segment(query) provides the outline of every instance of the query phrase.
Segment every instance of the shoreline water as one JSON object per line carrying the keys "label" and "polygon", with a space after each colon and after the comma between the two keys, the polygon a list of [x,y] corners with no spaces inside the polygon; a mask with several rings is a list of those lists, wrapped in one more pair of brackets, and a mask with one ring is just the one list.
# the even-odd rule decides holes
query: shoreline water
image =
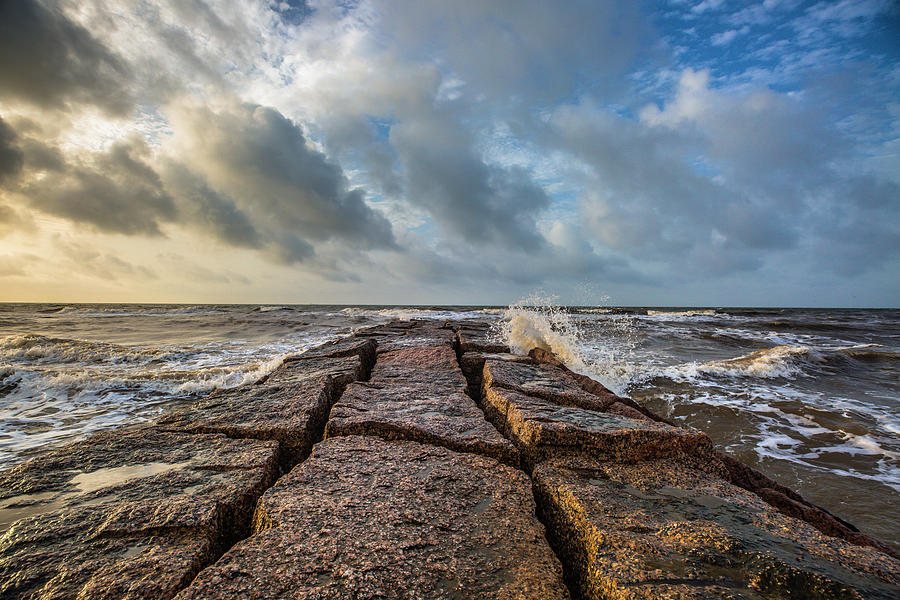
{"label": "shoreline water", "polygon": [[896,434],[900,432],[900,353],[900,311],[889,309],[722,309],[671,307],[609,307],[555,308],[556,324],[540,306],[462,307],[231,305],[44,305],[0,304],[0,449],[3,466],[96,430],[151,419],[216,387],[231,387],[265,374],[286,354],[395,318],[491,320],[499,330],[520,311],[532,335],[558,334],[556,343],[569,345],[568,363],[672,419],[709,433],[719,447],[896,546],[900,450]]}

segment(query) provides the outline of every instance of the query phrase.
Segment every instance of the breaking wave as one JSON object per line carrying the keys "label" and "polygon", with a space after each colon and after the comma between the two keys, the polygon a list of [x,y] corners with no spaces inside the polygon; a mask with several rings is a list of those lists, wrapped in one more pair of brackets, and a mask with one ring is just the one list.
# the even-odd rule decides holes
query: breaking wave
{"label": "breaking wave", "polygon": [[33,334],[24,334],[0,338],[0,359],[28,359],[33,361],[54,362],[110,362],[114,363],[131,362],[144,362],[174,360],[184,356],[183,352],[157,348],[143,349],[108,343],[66,338],[55,338]]}
{"label": "breaking wave", "polygon": [[699,310],[676,311],[654,310],[647,310],[647,316],[657,316],[677,318],[701,316],[715,316],[719,313],[712,309],[705,309]]}

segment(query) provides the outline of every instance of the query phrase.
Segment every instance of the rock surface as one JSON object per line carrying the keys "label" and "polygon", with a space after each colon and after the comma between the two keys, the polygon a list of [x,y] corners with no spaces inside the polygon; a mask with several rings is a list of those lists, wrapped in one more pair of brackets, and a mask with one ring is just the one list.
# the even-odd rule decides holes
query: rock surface
{"label": "rock surface", "polygon": [[428,327],[419,327],[414,329],[408,330],[405,334],[383,340],[378,345],[377,353],[381,354],[386,352],[419,346],[447,346],[452,348],[456,344],[457,338],[456,333],[451,330]]}
{"label": "rock surface", "polygon": [[553,457],[535,467],[533,474],[536,494],[553,540],[568,568],[571,585],[587,598],[793,598],[820,599],[897,598],[900,593],[900,563],[881,552],[826,536],[811,526],[782,514],[756,496],[694,467],[690,460],[658,459],[629,465],[582,456]]}
{"label": "rock surface", "polygon": [[256,499],[276,480],[278,442],[229,439],[221,435],[189,435],[146,427],[97,434],[75,444],[54,450],[0,474],[0,517],[10,525],[0,539],[0,598],[170,598],[236,538],[245,534]]}
{"label": "rock surface", "polygon": [[305,381],[311,378],[327,376],[331,378],[335,390],[335,394],[339,394],[349,383],[364,379],[367,372],[366,366],[358,355],[339,358],[314,358],[287,360],[256,385],[271,384],[287,384],[299,381]]}
{"label": "rock surface", "polygon": [[333,399],[333,387],[331,377],[327,375],[311,378],[293,378],[280,383],[276,381],[252,386],[244,386],[216,392],[192,405],[187,409],[164,415],[156,423],[166,429],[196,433],[222,433],[233,438],[250,438],[280,441],[283,453],[282,463],[287,469],[307,454],[322,429]]}
{"label": "rock surface", "polygon": [[457,362],[456,355],[452,347],[442,345],[400,349],[380,354],[376,366],[373,370],[370,379],[371,383],[379,383],[401,385],[418,385],[441,386],[448,392],[467,393],[467,382]]}
{"label": "rock surface", "polygon": [[358,356],[366,369],[370,369],[375,360],[376,343],[373,339],[350,337],[346,337],[311,348],[298,355],[288,358],[288,362],[295,360],[306,360],[314,358],[341,358]]}
{"label": "rock surface", "polygon": [[387,442],[375,437],[354,436],[329,439],[315,446],[312,456],[283,478],[262,497],[254,518],[255,534],[235,546],[213,566],[203,571],[177,598],[183,599],[252,598],[418,598],[528,598],[552,600],[568,598],[558,561],[546,544],[542,525],[535,519],[530,479],[523,473],[489,458],[411,442]]}
{"label": "rock surface", "polygon": [[618,415],[558,405],[508,389],[489,386],[485,390],[484,407],[489,419],[514,441],[528,461],[533,464],[551,455],[573,451],[582,452],[607,459],[633,462],[653,458],[686,454],[701,450],[711,451],[710,442],[703,433],[651,421],[634,419]]}
{"label": "rock surface", "polygon": [[484,387],[503,388],[513,390],[560,405],[582,408],[602,412],[619,399],[610,392],[603,396],[599,396],[583,389],[575,379],[571,378],[566,370],[551,364],[540,363],[513,362],[505,360],[487,359],[483,365],[483,383]]}
{"label": "rock surface", "polygon": [[473,325],[460,325],[457,330],[459,345],[461,352],[501,353],[509,353],[510,349],[508,345],[497,340],[487,327],[477,327]]}
{"label": "rock surface", "polygon": [[395,385],[380,383],[355,383],[348,387],[337,404],[333,407],[326,431],[326,438],[342,435],[376,435],[388,440],[399,439],[435,444],[460,452],[472,452],[492,457],[512,465],[518,465],[518,453],[512,443],[503,437],[485,418],[483,413],[469,396],[459,391],[449,391],[442,385]]}

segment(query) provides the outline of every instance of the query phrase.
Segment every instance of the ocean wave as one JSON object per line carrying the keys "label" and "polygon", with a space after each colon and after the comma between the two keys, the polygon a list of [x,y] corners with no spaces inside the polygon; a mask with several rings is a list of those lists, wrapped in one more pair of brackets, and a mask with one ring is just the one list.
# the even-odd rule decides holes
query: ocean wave
{"label": "ocean wave", "polygon": [[584,368],[584,361],[580,347],[581,332],[564,307],[554,305],[551,299],[532,297],[509,306],[503,313],[503,318],[498,326],[500,335],[515,353],[526,355],[532,348],[541,348],[554,353],[564,362],[571,367]]}
{"label": "ocean wave", "polygon": [[764,379],[791,378],[821,374],[824,368],[839,369],[853,367],[852,360],[874,361],[898,359],[900,355],[875,344],[844,347],[824,347],[783,345],[757,350],[735,358],[702,362],[692,362],[664,367],[648,367],[644,369],[631,369],[632,383],[657,378],[665,378],[675,381],[695,381],[705,378],[759,378]]}
{"label": "ocean wave", "polygon": [[0,358],[9,360],[16,359],[24,359],[32,361],[76,362],[83,363],[110,362],[114,363],[129,362],[145,362],[177,359],[183,356],[184,352],[158,348],[135,348],[116,344],[66,338],[54,338],[33,334],[23,334],[0,338]]}
{"label": "ocean wave", "polygon": [[417,319],[441,321],[450,320],[456,321],[461,320],[477,319],[495,315],[503,309],[494,309],[490,308],[469,310],[464,311],[448,309],[428,308],[375,308],[347,307],[340,310],[338,314],[349,317],[364,317],[377,319],[386,322],[392,320],[412,320]]}
{"label": "ocean wave", "polygon": [[284,306],[270,305],[262,305],[255,308],[256,312],[259,312],[263,313],[267,312],[284,311],[292,311],[295,309],[288,307]]}
{"label": "ocean wave", "polygon": [[69,315],[81,317],[142,317],[216,314],[224,312],[222,308],[204,305],[167,306],[159,305],[152,306],[130,305],[114,305],[108,306],[86,305],[67,305],[62,307],[45,309],[37,312],[48,315],[61,316]]}
{"label": "ocean wave", "polygon": [[660,316],[670,318],[679,318],[701,316],[716,316],[718,313],[713,309],[699,309],[695,310],[676,311],[656,310],[647,310],[647,316]]}
{"label": "ocean wave", "polygon": [[781,345],[776,347],[758,350],[736,358],[703,362],[692,362],[661,369],[654,375],[676,380],[695,379],[702,376],[778,378],[784,377],[788,378],[803,373],[805,366],[822,364],[825,360],[821,353],[810,347]]}
{"label": "ocean wave", "polygon": [[634,329],[632,317],[626,314],[613,314],[592,323],[593,328],[590,340],[586,337],[584,328],[585,322],[577,320],[567,309],[554,303],[556,299],[537,296],[532,296],[511,305],[504,311],[503,318],[494,324],[495,331],[514,353],[526,354],[533,348],[537,347],[553,352],[573,371],[593,377],[615,393],[624,395],[627,387],[638,367],[631,359],[634,345]]}

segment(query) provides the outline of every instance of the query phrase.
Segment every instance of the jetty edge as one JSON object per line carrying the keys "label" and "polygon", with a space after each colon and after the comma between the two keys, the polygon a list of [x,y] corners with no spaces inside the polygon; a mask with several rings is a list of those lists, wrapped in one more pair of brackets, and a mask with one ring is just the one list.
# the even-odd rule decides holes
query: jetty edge
{"label": "jetty edge", "polygon": [[587,377],[571,371],[549,352],[536,348],[527,356],[514,355],[491,338],[486,322],[412,320],[377,326],[293,356],[258,383],[216,392],[153,423],[99,433],[0,472],[0,598],[133,598],[137,599],[288,598],[516,598],[520,599],[609,598],[900,598],[900,558],[895,551],[749,467],[717,451],[705,434],[672,424]]}

